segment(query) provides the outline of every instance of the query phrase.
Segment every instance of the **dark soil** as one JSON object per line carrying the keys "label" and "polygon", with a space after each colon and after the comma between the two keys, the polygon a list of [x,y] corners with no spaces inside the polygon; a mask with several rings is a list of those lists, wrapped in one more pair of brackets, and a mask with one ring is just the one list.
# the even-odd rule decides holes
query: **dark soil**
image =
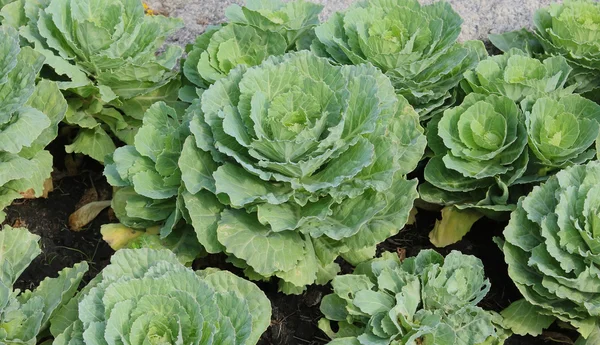
{"label": "dark soil", "polygon": [[[45,276],[55,276],[59,270],[84,260],[90,264],[90,269],[83,281],[88,281],[107,265],[113,251],[102,239],[99,231],[100,225],[116,220],[106,210],[85,229],[75,233],[68,228],[68,217],[83,203],[91,198],[102,200],[110,199],[111,189],[102,176],[102,166],[88,160],[73,162],[72,156],[65,156],[60,146],[51,149],[55,157],[54,190],[47,199],[27,200],[18,201],[8,208],[6,224],[28,227],[30,231],[41,236],[41,245],[43,252],[23,274],[15,285],[20,289],[34,288]],[[312,286],[301,296],[287,296],[277,292],[277,283],[258,283],[272,303],[273,311],[271,326],[260,340],[259,345],[309,345],[326,344],[329,339],[316,327],[320,317],[319,304],[322,297],[331,292],[330,286]],[[518,291],[508,277],[502,253],[492,239],[501,235],[504,224],[482,219],[474,225],[473,230],[458,244],[437,250],[444,255],[455,249],[479,257],[484,263],[487,275],[492,282],[492,289],[481,305],[485,308],[499,311],[520,298]],[[428,238],[428,232],[433,226],[438,213],[422,211],[417,216],[415,223],[381,245],[380,250],[405,252],[407,256],[415,256],[421,249],[432,248]],[[568,334],[563,330],[554,327],[540,338],[512,336],[505,345],[533,345],[572,344],[573,334]],[[239,271],[225,262],[224,256],[214,255],[199,260],[193,267],[198,268],[210,266]],[[350,273],[351,268],[346,264],[344,273]],[[555,343],[550,339],[561,340]]]}
{"label": "dark soil", "polygon": [[103,241],[100,232],[100,225],[110,222],[109,211],[105,210],[97,218],[81,231],[77,232],[69,230],[68,221],[69,216],[82,205],[90,201],[110,199],[112,189],[107,183],[102,174],[102,166],[91,160],[73,161],[72,156],[66,156],[61,144],[55,143],[50,149],[54,157],[56,170],[52,173],[54,189],[46,199],[17,200],[6,210],[7,216],[4,223],[16,227],[25,227],[41,237],[40,244],[42,252],[24,272],[15,284],[16,289],[33,289],[46,277],[56,277],[59,271],[82,261],[87,261],[90,268],[82,281],[86,283],[105,267],[114,251]]}

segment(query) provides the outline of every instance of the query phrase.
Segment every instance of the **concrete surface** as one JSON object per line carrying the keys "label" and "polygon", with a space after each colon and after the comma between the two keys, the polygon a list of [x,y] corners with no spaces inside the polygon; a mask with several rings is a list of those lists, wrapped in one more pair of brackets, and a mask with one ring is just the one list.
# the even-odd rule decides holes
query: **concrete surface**
{"label": "concrete surface", "polygon": [[[518,29],[524,26],[530,27],[532,18],[536,9],[548,5],[553,0],[448,0],[464,20],[462,31],[461,40],[476,39],[485,39],[489,33],[498,33]],[[192,41],[198,34],[202,33],[206,25],[219,23],[225,21],[224,12],[226,7],[233,3],[243,4],[246,0],[146,0],[147,4],[156,11],[163,14],[183,18],[186,24],[186,28],[182,30],[171,40],[183,45]],[[322,16],[324,20],[331,12],[343,10],[356,0],[312,0],[325,6]],[[420,0],[425,4],[433,2],[435,0]]]}

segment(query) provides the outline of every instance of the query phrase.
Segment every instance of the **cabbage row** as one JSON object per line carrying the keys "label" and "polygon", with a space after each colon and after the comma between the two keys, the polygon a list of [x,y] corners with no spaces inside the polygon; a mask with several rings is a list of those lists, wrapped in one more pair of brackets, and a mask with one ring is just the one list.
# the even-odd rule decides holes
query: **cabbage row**
{"label": "cabbage row", "polygon": [[[557,319],[582,334],[577,345],[597,344],[600,340],[600,214],[598,153],[600,133],[600,4],[590,0],[571,0],[536,11],[533,28],[489,36],[492,43],[504,53],[490,56],[481,40],[459,42],[462,20],[446,1],[422,6],[418,0],[361,0],[321,21],[322,6],[308,1],[252,0],[225,9],[226,23],[210,27],[185,49],[164,42],[184,25],[180,19],[151,14],[139,0],[0,0],[0,213],[16,199],[46,196],[51,189],[53,158],[46,148],[53,140],[65,144],[65,153],[87,155],[104,166],[104,174],[114,190],[111,206],[120,223],[103,225],[102,234],[118,251],[104,270],[77,293],[88,265],[82,263],[42,282],[37,290],[21,292],[12,288],[18,277],[39,253],[38,237],[21,228],[6,227],[0,233],[0,343],[33,345],[51,336],[57,344],[256,344],[270,322],[270,303],[254,283],[227,272],[214,270],[195,271],[186,266],[204,255],[219,254],[252,281],[275,281],[284,294],[302,294],[309,285],[331,283],[334,292],[322,299],[320,328],[332,339],[330,345],[501,345],[510,333],[538,335]],[[478,307],[490,288],[480,260],[454,251],[445,258],[430,249],[404,261],[389,252],[377,257],[379,245],[415,220],[416,205],[442,212],[429,237],[438,248],[458,242],[482,217],[508,222],[503,239],[498,238],[511,278],[524,297],[499,314]],[[339,275],[343,261],[355,266],[353,274]]]}

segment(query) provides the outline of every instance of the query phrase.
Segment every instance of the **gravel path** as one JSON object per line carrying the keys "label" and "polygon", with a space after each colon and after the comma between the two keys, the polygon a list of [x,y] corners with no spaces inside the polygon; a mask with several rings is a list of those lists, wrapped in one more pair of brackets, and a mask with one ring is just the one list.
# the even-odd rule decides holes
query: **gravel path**
{"label": "gravel path", "polygon": [[[488,34],[508,31],[531,25],[531,20],[536,9],[548,5],[552,0],[448,0],[464,19],[461,40],[476,39],[486,39]],[[184,45],[194,40],[197,35],[203,32],[206,25],[217,24],[225,20],[224,13],[226,7],[233,3],[243,4],[245,0],[148,0],[147,4],[154,10],[164,14],[183,18],[186,24],[186,28],[180,31],[172,41]],[[326,18],[331,12],[343,10],[356,0],[312,0],[316,2],[321,3],[325,6],[322,17]],[[433,2],[435,0],[420,0],[424,4]]]}

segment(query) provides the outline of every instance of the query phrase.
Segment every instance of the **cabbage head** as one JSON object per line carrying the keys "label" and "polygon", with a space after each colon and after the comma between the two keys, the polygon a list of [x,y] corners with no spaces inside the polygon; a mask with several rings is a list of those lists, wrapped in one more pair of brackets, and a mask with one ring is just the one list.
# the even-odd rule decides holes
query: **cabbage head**
{"label": "cabbage head", "polygon": [[[255,279],[280,278],[281,289],[288,293],[300,293],[308,284],[329,282],[340,268],[333,261],[341,255],[355,263],[373,256],[377,244],[399,232],[406,222],[416,196],[416,181],[404,177],[416,167],[423,154],[426,141],[416,113],[404,98],[396,95],[388,79],[372,65],[332,66],[328,60],[303,51],[270,58],[256,67],[239,66],[217,81],[190,106],[182,119],[176,120],[176,113],[164,105],[157,104],[147,113],[144,126],[136,136],[135,145],[117,150],[105,172],[110,183],[118,187],[113,204],[121,221],[134,229],[162,225],[162,236],[168,236],[176,224],[187,223],[192,225],[200,243],[208,253],[226,253],[232,263],[244,269],[248,276]],[[182,139],[177,121],[191,133],[184,141],[177,161],[176,153]]]}
{"label": "cabbage head", "polygon": [[489,36],[493,43],[501,49],[505,51],[513,47],[521,48],[541,57],[552,56],[564,56],[574,70],[569,79],[569,84],[575,85],[579,94],[591,91],[600,87],[600,31],[598,27],[600,23],[600,4],[592,0],[568,0],[563,3],[553,3],[548,7],[537,10],[534,17],[535,31],[531,33],[525,30]]}
{"label": "cabbage head", "polygon": [[369,62],[384,72],[391,80],[398,94],[404,96],[419,113],[423,121],[455,103],[455,88],[463,78],[463,73],[476,65],[479,59],[487,55],[482,41],[472,41],[461,44],[456,42],[461,30],[462,19],[447,2],[438,2],[422,7],[417,0],[370,0],[357,2],[345,12],[333,14],[329,20],[316,28],[317,39],[312,49],[320,55],[329,56],[341,64],[358,64]]}
{"label": "cabbage head", "polygon": [[481,94],[498,94],[503,95],[518,103],[528,98],[534,100],[541,97],[552,97],[557,98],[573,93],[574,87],[565,87],[572,70],[565,58],[561,56],[550,57],[542,61],[531,57],[521,50],[514,48],[504,54],[489,57],[478,64],[476,68],[465,72],[465,78],[461,83],[462,88],[467,94],[473,92]]}
{"label": "cabbage head", "polygon": [[68,303],[76,293],[83,276],[89,270],[86,262],[79,263],[70,268],[66,268],[59,272],[57,277],[44,279],[34,290],[21,291],[12,287],[35,258],[42,253],[39,245],[40,237],[31,233],[26,228],[15,228],[5,225],[0,232],[0,343],[10,345],[36,345],[46,340],[51,318],[57,313],[59,308]]}
{"label": "cabbage head", "polygon": [[[584,165],[579,165],[564,169],[540,186],[534,188],[530,194],[520,199],[516,210],[511,214],[510,221],[504,232],[505,241],[502,245],[510,276],[524,297],[524,300],[516,302],[503,312],[507,323],[517,334],[539,334],[556,319],[574,326],[585,339],[599,332],[600,307],[600,164],[597,160]],[[591,340],[588,344],[597,344]]]}
{"label": "cabbage head", "polygon": [[227,252],[234,264],[246,269],[247,273],[265,277],[275,276],[282,279],[282,289],[287,292],[298,292],[313,282],[327,282],[338,269],[333,260],[341,254],[350,261],[360,261],[373,255],[377,244],[397,233],[404,226],[416,195],[416,181],[407,181],[404,176],[413,170],[421,157],[426,143],[417,115],[405,99],[396,95],[388,79],[372,65],[334,66],[327,59],[302,51],[268,59],[257,67],[239,66],[203,93],[201,107],[190,120],[191,136],[187,138],[179,162],[186,191],[184,201],[201,244],[210,252]]}
{"label": "cabbage head", "polygon": [[133,144],[117,148],[112,156],[107,156],[104,174],[111,185],[118,188],[113,194],[112,207],[121,223],[128,227],[139,229],[145,229],[160,224],[164,225],[163,235],[165,236],[173,229],[180,218],[178,214],[177,201],[182,184],[181,171],[178,166],[178,160],[183,148],[183,143],[189,134],[188,123],[175,110],[163,102],[157,102],[148,109],[144,116],[142,125],[134,138]]}
{"label": "cabbage head", "polygon": [[46,58],[45,63],[51,70],[46,77],[56,80],[68,99],[69,108],[64,121],[78,129],[72,144],[66,146],[67,152],[83,153],[101,162],[107,154],[112,153],[116,147],[114,138],[129,144],[141,122],[145,110],[157,100],[176,101],[179,83],[175,68],[183,50],[176,46],[167,46],[161,54],[157,53],[162,46],[166,37],[182,27],[181,19],[145,15],[141,0],[19,0],[4,7],[2,11],[5,23],[19,28],[20,35],[38,52]]}
{"label": "cabbage head", "polygon": [[438,123],[431,122],[429,128],[429,145],[435,154],[425,166],[424,177],[426,182],[420,188],[421,198],[430,203],[457,207],[461,209],[472,209],[491,214],[510,211],[514,208],[515,201],[510,192],[527,170],[529,159],[527,131],[520,108],[508,97],[494,94],[486,95],[472,93],[467,96],[459,106],[446,110]]}
{"label": "cabbage head", "polygon": [[51,333],[55,338],[54,345],[79,344],[198,344],[202,345],[217,344],[254,345],[270,324],[271,304],[262,291],[254,284],[225,271],[213,270],[195,271],[180,264],[174,254],[167,250],[135,249],[123,249],[114,254],[109,265],[51,319]]}
{"label": "cabbage head", "polygon": [[599,134],[600,105],[573,92],[573,87],[564,87],[570,68],[562,57],[551,57],[542,62],[527,56],[522,51],[514,49],[503,55],[491,57],[480,62],[474,71],[466,73],[462,87],[468,94],[461,105],[447,110],[439,120],[435,119],[428,124],[428,144],[434,155],[425,168],[424,177],[426,181],[420,188],[421,198],[428,202],[444,206],[442,221],[437,223],[430,237],[434,244],[443,246],[456,242],[469,230],[473,223],[483,216],[502,218],[513,210],[519,197],[527,193],[533,185],[545,180],[561,169],[576,164],[583,164],[596,156],[595,141]]}
{"label": "cabbage head", "polygon": [[44,61],[44,57],[29,47],[20,48],[18,33],[10,27],[0,26],[0,172],[0,221],[4,221],[5,215],[2,210],[15,200],[27,196],[41,197],[44,192],[44,182],[49,178],[52,171],[52,156],[44,148],[58,135],[58,123],[65,117],[67,104],[59,89],[55,83],[43,80],[36,84],[36,79]]}
{"label": "cabbage head", "polygon": [[[353,274],[337,276],[332,281],[333,293],[323,298],[320,308],[325,317],[319,321],[319,327],[333,339],[328,345],[367,345],[371,344],[424,345],[502,345],[509,334],[502,327],[502,318],[496,313],[487,311],[477,306],[490,290],[490,282],[485,278],[483,264],[476,257],[453,251],[445,258],[433,250],[423,250],[415,257],[400,262],[397,255],[385,252],[383,257],[357,265]],[[337,323],[338,332],[332,330],[332,321]]]}
{"label": "cabbage head", "polygon": [[576,164],[582,164],[596,157],[596,148],[594,144],[600,133],[600,105],[579,95],[568,95],[557,100],[547,97],[541,98],[532,105],[523,105],[527,130],[529,138],[529,146],[531,154],[530,171],[540,176],[545,176],[556,172],[560,169]]}
{"label": "cabbage head", "polygon": [[530,57],[521,50],[512,49],[505,54],[491,57],[480,62],[474,71],[467,71],[462,86],[465,92],[470,93],[503,95],[518,103],[524,114],[526,128],[529,137],[530,159],[529,173],[543,177],[561,168],[575,164],[584,163],[593,157],[595,152],[593,144],[598,134],[598,122],[600,122],[600,107],[595,103],[573,94],[574,86],[564,87],[572,70],[563,56],[550,57],[542,61]]}
{"label": "cabbage head", "polygon": [[297,0],[285,3],[279,0],[248,0],[246,6],[231,5],[225,12],[229,22],[223,26],[210,28],[196,39],[195,43],[187,48],[189,52],[183,68],[186,78],[194,84],[196,88],[204,89],[226,75],[238,65],[243,64],[249,67],[258,65],[270,56],[282,55],[289,51],[309,48],[310,43],[314,37],[314,27],[319,24],[318,16],[324,6],[301,0]]}

